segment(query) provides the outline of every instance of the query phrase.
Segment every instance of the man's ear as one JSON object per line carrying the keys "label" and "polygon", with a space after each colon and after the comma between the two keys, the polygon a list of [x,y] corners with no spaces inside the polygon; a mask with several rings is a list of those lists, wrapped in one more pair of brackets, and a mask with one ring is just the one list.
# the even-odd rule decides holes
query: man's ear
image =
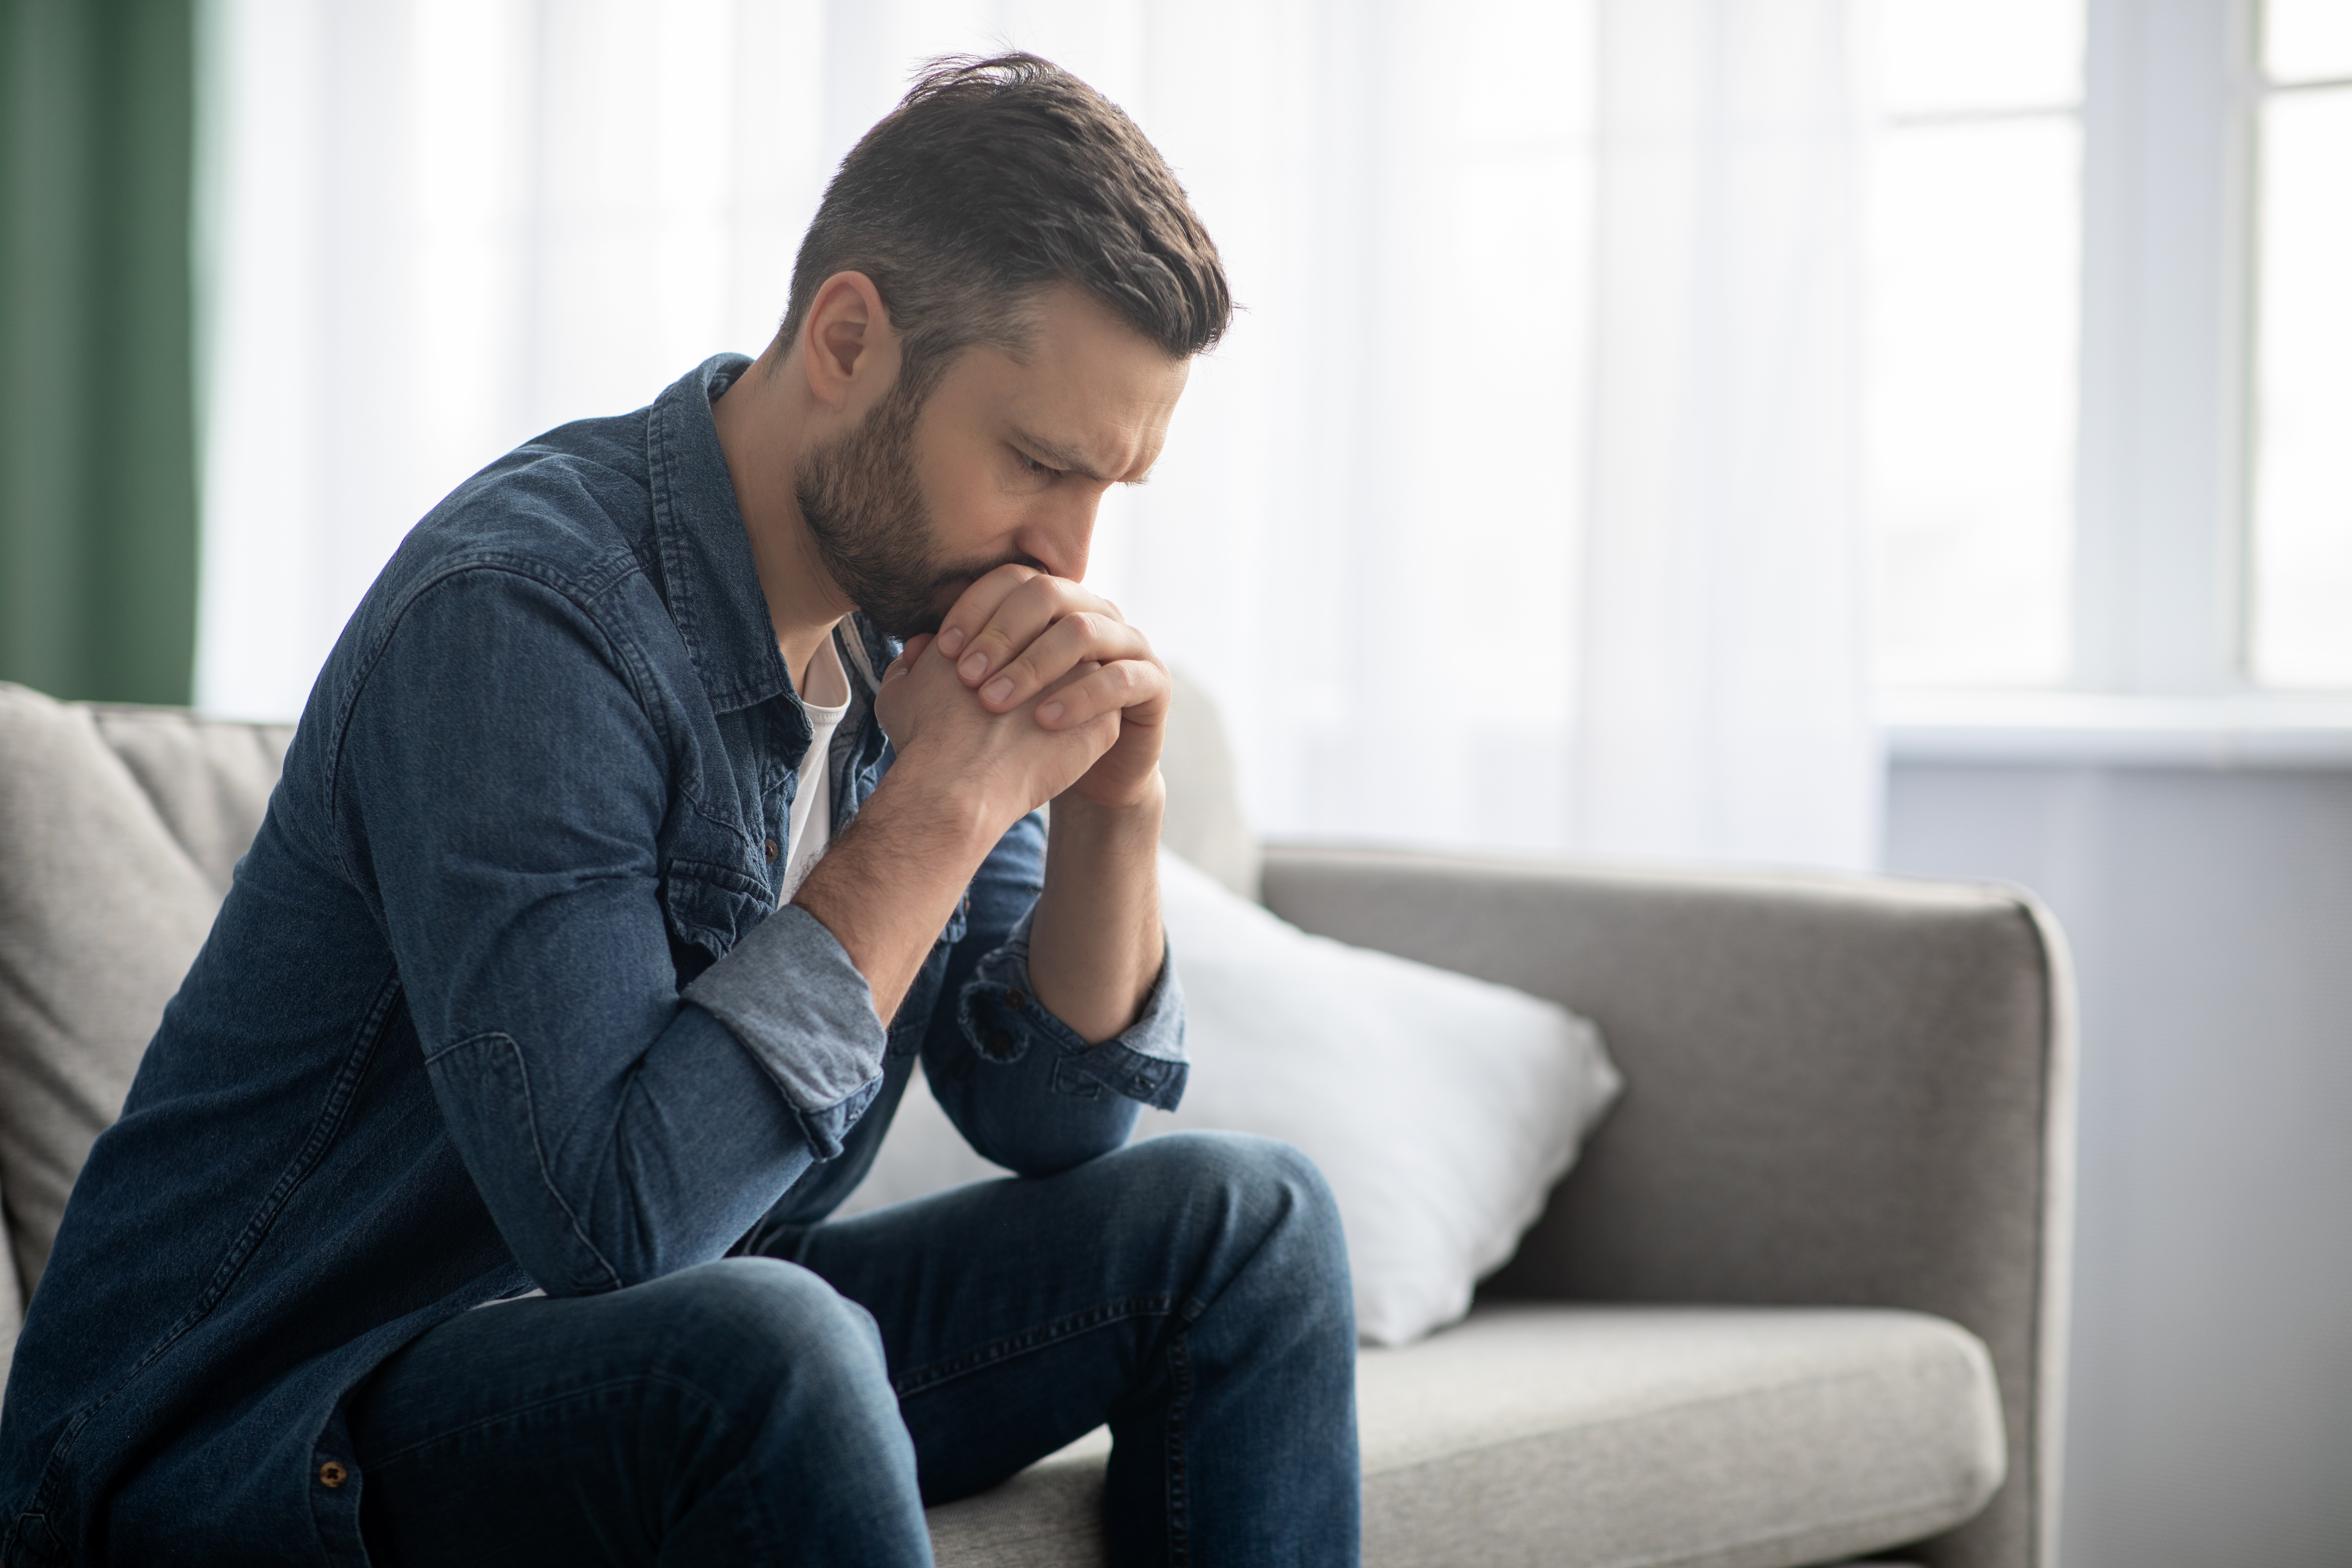
{"label": "man's ear", "polygon": [[835,411],[845,411],[865,385],[887,381],[896,369],[896,342],[877,290],[868,277],[854,270],[833,274],[820,286],[803,326],[803,355],[812,395]]}

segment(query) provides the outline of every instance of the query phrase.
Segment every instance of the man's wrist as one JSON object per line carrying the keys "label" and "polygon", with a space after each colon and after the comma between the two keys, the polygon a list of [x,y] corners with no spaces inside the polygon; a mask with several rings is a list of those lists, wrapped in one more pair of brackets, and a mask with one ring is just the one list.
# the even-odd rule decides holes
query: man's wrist
{"label": "man's wrist", "polygon": [[1106,803],[1087,796],[1074,786],[1055,798],[1051,806],[1055,820],[1084,830],[1089,837],[1111,838],[1147,837],[1156,847],[1165,812],[1166,785],[1156,767],[1139,792],[1131,800]]}
{"label": "man's wrist", "polygon": [[1021,813],[1008,811],[967,780],[908,764],[903,758],[887,771],[856,819],[920,852],[978,866]]}

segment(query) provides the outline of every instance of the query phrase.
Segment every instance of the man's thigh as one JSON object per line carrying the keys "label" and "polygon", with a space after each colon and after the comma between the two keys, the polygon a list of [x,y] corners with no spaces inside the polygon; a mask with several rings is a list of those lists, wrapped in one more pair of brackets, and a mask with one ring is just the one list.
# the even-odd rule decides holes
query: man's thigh
{"label": "man's thigh", "polygon": [[758,1252],[802,1263],[873,1315],[919,1459],[924,1500],[936,1504],[992,1486],[1127,1410],[1139,1410],[1167,1390],[1172,1345],[1242,1266],[1261,1230],[1234,1210],[1253,1201],[1262,1143],[1212,1135],[1176,1135],[1139,1142],[1051,1178],[985,1181],[840,1221],[775,1229],[752,1239]]}
{"label": "man's thigh", "polygon": [[592,1297],[513,1300],[458,1315],[394,1356],[352,1399],[349,1415],[370,1552],[392,1564],[751,1563],[786,1560],[904,1564],[929,1561],[908,1447],[869,1318],[806,1270],[763,1258],[707,1264],[640,1287]]}

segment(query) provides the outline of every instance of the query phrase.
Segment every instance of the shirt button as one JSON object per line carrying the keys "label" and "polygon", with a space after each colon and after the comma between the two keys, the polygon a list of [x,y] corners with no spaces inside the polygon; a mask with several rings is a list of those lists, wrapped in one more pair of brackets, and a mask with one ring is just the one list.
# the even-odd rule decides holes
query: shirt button
{"label": "shirt button", "polygon": [[318,1479],[320,1484],[331,1490],[341,1488],[350,1477],[346,1467],[339,1461],[330,1460],[322,1464],[318,1472]]}
{"label": "shirt button", "polygon": [[1010,1053],[1013,1039],[1007,1030],[1001,1028],[990,1030],[985,1041],[986,1047],[991,1056],[1001,1059]]}
{"label": "shirt button", "polygon": [[780,845],[774,837],[768,837],[764,843],[765,859],[772,864],[777,860],[780,853]]}
{"label": "shirt button", "polygon": [[1026,1006],[1028,999],[1024,992],[1018,988],[1013,988],[1007,991],[1005,998],[1006,1005],[1013,1010],[1019,1011]]}

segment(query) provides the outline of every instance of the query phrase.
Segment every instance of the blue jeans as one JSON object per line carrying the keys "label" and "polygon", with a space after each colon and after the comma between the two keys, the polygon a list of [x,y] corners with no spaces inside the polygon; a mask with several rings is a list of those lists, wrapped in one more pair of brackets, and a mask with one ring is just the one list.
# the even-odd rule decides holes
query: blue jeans
{"label": "blue jeans", "polygon": [[1360,1495],[1354,1406],[1354,1328],[1344,1241],[1328,1190],[1311,1163],[1286,1145],[1234,1134],[1186,1132],[1140,1142],[1051,1178],[987,1182],[845,1220],[755,1232],[746,1253],[605,1295],[515,1301],[460,1315],[403,1350],[353,1397],[349,1412],[366,1542],[377,1564],[929,1564],[923,1507],[986,1489],[1108,1420],[1115,1441],[1105,1491],[1109,1554],[1114,1564],[1355,1564]]}

